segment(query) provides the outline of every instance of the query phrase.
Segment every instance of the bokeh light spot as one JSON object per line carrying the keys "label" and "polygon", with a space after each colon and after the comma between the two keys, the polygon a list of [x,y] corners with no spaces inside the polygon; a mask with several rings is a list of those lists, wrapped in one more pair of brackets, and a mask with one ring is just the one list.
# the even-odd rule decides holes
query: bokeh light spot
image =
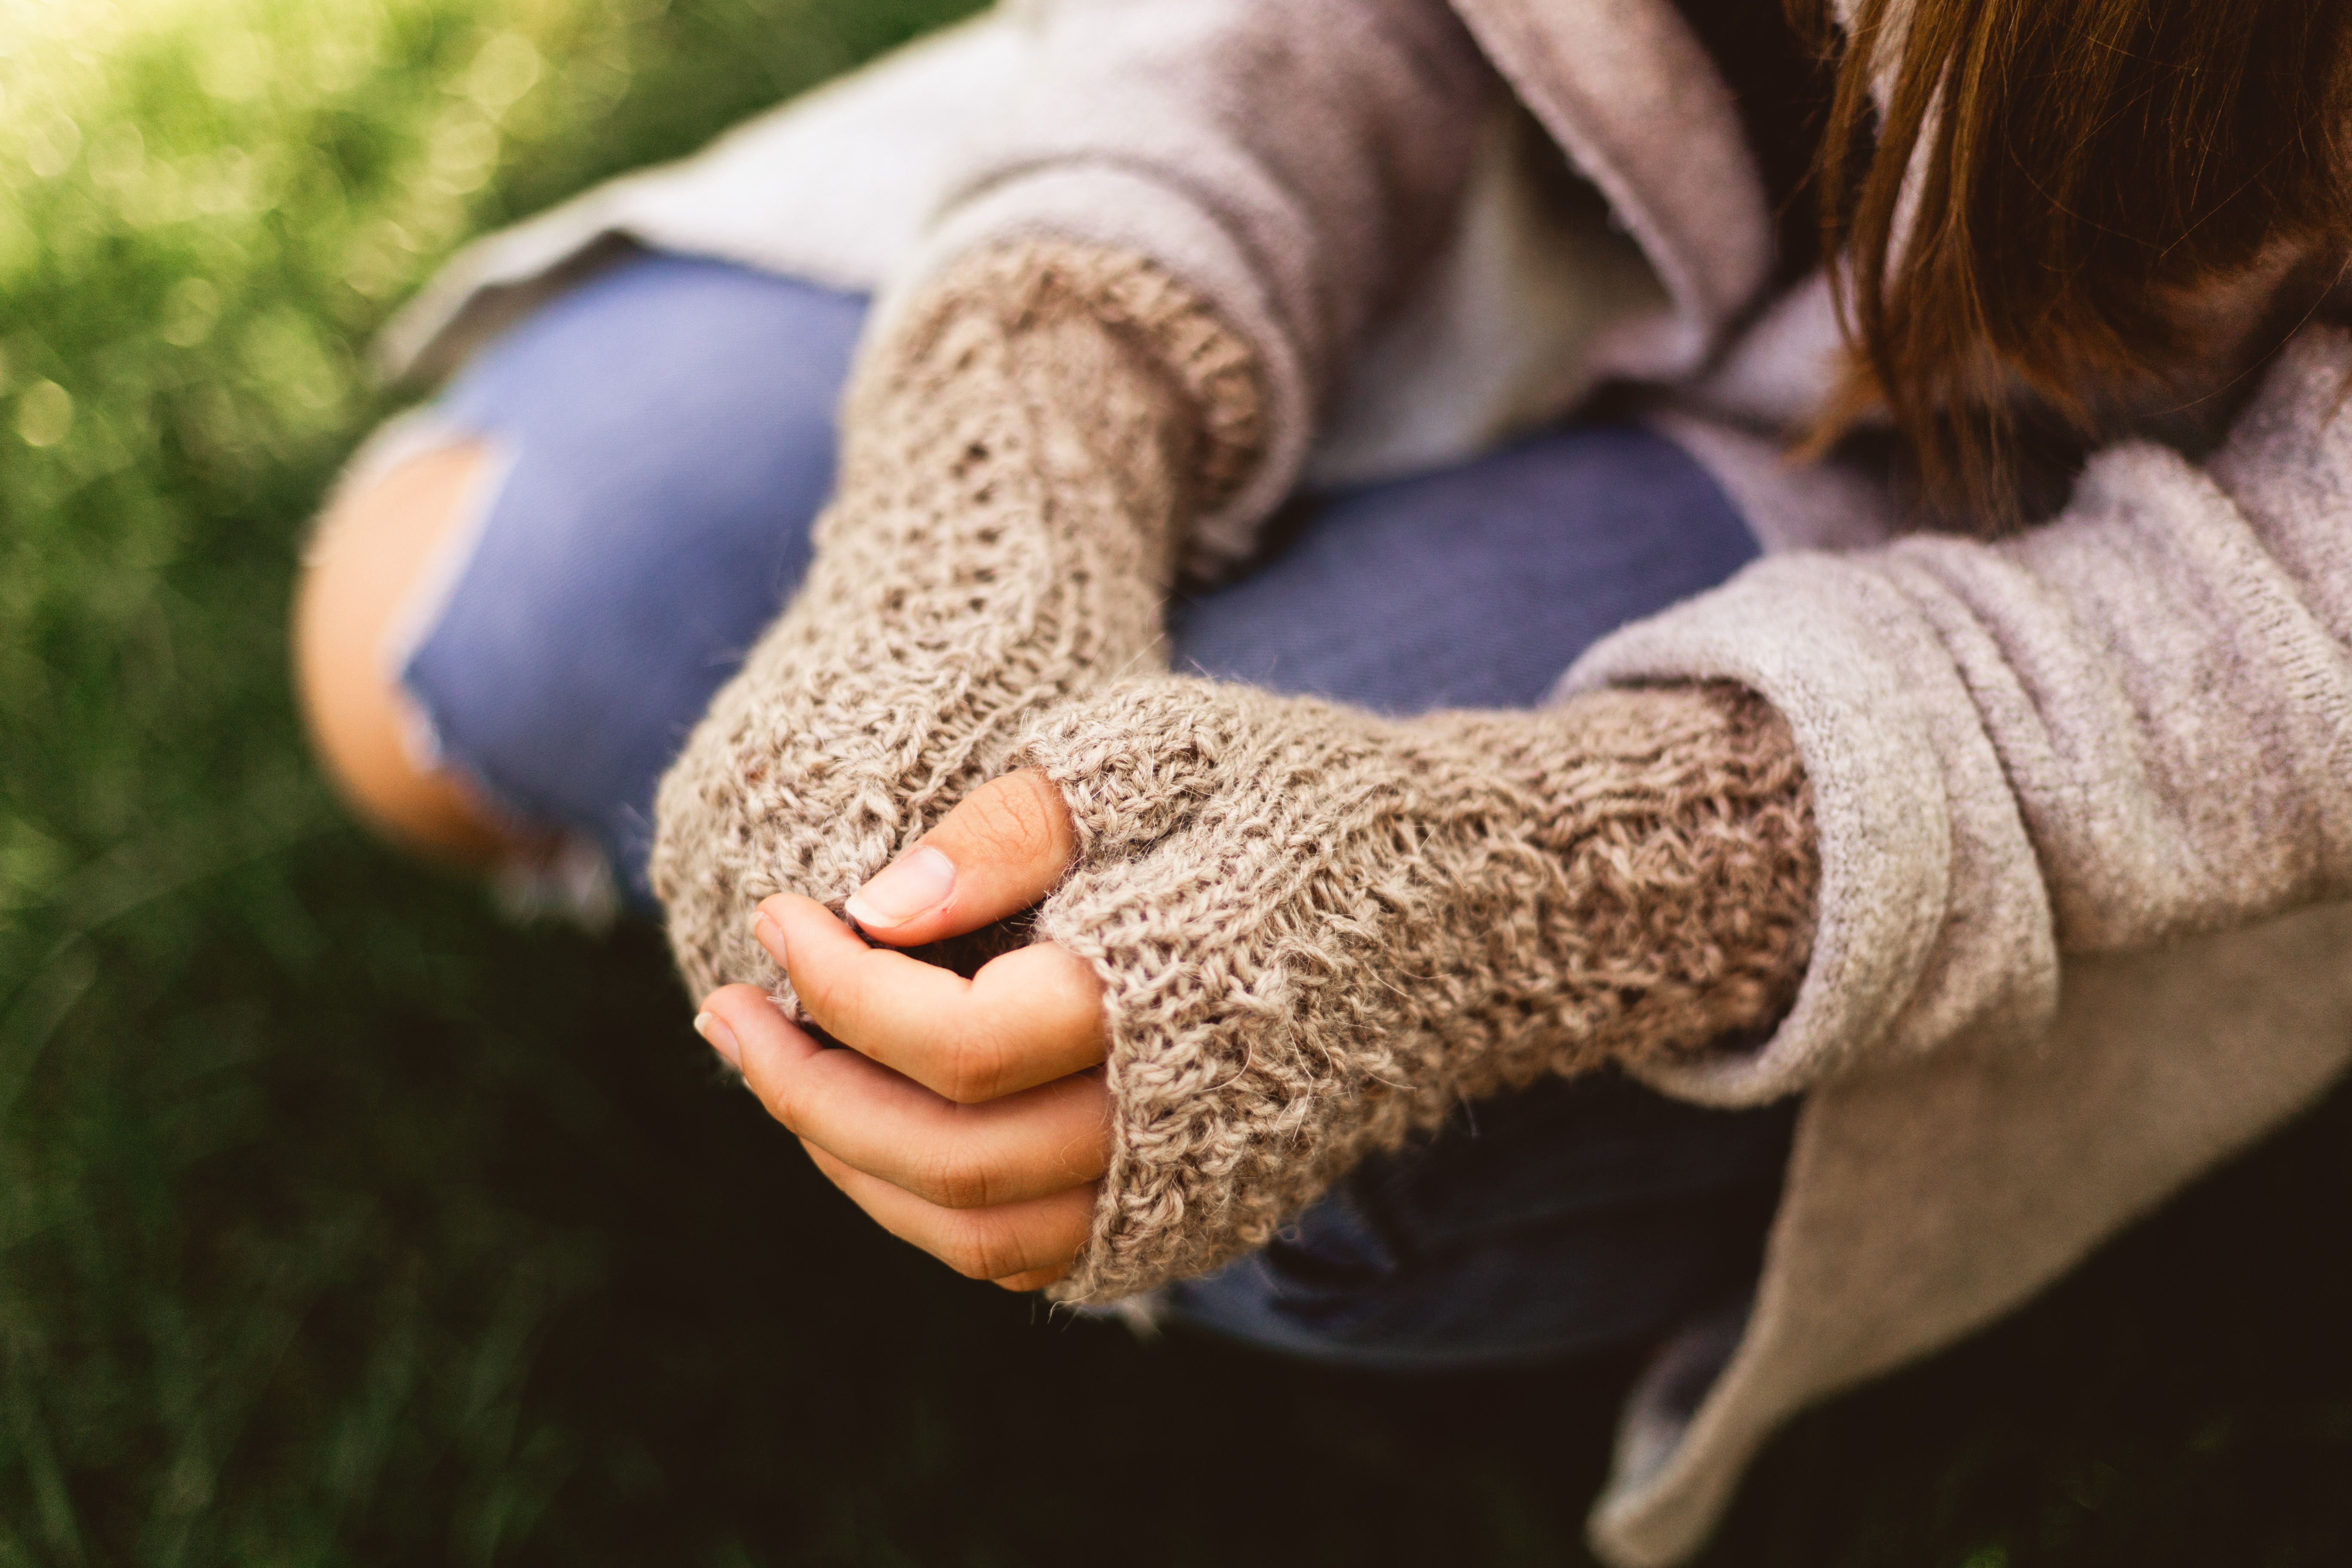
{"label": "bokeh light spot", "polygon": [[57,178],[72,167],[81,145],[82,134],[79,126],[69,117],[57,114],[34,125],[26,152],[26,165],[39,179]]}
{"label": "bokeh light spot", "polygon": [[466,94],[490,113],[499,112],[524,96],[538,80],[541,68],[541,56],[529,39],[509,31],[493,37],[476,58],[466,78]]}
{"label": "bokeh light spot", "polygon": [[53,382],[43,379],[30,386],[18,400],[16,429],[27,445],[37,447],[52,447],[64,440],[72,429],[75,410],[73,398],[66,389]]}

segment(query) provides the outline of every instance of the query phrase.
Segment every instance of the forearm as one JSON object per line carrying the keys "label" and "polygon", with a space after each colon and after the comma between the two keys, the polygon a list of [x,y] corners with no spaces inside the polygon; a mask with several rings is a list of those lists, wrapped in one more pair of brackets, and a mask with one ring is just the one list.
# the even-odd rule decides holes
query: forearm
{"label": "forearm", "polygon": [[1399,723],[1331,705],[1194,681],[1160,681],[1129,689],[1052,719],[1015,759],[1043,767],[1070,805],[1080,844],[1077,868],[1041,912],[1039,931],[1090,961],[1106,985],[1117,1144],[1091,1247],[1065,1291],[1076,1298],[1111,1297],[1202,1269],[1257,1244],[1365,1155],[1437,1122],[1462,1100],[1616,1060],[1647,1062],[1769,1026],[1788,1005],[1808,959],[1814,879],[1809,793],[1784,725],[1753,696],[1726,687],[1601,693],[1544,713],[1444,715]]}
{"label": "forearm", "polygon": [[[1517,795],[1514,808],[1490,826],[1457,874],[1475,930],[1496,907],[1515,912],[1517,963],[1498,967],[1498,998],[1516,1024],[1517,1049],[1462,1052],[1453,1089],[1465,1098],[1607,1060],[1633,1065],[1682,1055],[1767,1030],[1787,1012],[1810,957],[1818,881],[1811,791],[1785,720],[1752,690],[1721,684],[1601,690],[1538,713],[1437,715],[1419,725],[1444,736],[1473,779],[1495,766]],[[1490,879],[1503,880],[1512,898],[1497,905]]]}
{"label": "forearm", "polygon": [[846,401],[839,494],[817,531],[815,560],[793,600],[711,706],[660,791],[653,874],[689,985],[777,978],[743,923],[759,899],[790,889],[837,903],[1000,764],[1021,729],[1056,703],[1117,675],[1156,665],[1169,564],[1186,520],[1255,462],[1258,406],[1255,359],[1199,300],[1140,258],[1046,243],[974,256],[940,278],[867,353]]}
{"label": "forearm", "polygon": [[1476,47],[1444,0],[1050,0],[1026,7],[1038,36],[1033,77],[971,149],[910,275],[921,280],[974,249],[1046,236],[1151,256],[1252,342],[1263,361],[1267,416],[1266,460],[1247,489],[1204,510],[1189,559],[1206,569],[1244,549],[1249,529],[1290,490],[1331,381],[1364,327],[1450,232],[1470,170],[1483,110],[1498,86]]}
{"label": "forearm", "polygon": [[937,716],[924,736],[933,749],[955,733],[1000,755],[1018,724],[1100,674],[1156,658],[1171,559],[1186,518],[1245,472],[1255,455],[1256,403],[1252,359],[1195,299],[1139,257],[1043,243],[978,254],[942,277],[864,358],[845,402],[839,498],[817,529],[815,560],[798,595],[747,667],[745,689],[788,689],[821,673],[844,708],[879,711],[856,683],[862,671],[889,683],[891,698]]}

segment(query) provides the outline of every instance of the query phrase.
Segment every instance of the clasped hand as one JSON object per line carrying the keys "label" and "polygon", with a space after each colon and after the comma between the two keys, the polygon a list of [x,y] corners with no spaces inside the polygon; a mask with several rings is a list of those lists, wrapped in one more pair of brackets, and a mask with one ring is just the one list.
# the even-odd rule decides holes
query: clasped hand
{"label": "clasped hand", "polygon": [[885,1228],[966,1274],[1017,1291],[1042,1288],[1065,1275],[1088,1237],[1097,1192],[1110,1156],[1110,1098],[1101,1068],[1107,1053],[1100,981],[1083,961],[1048,942],[994,958],[969,980],[898,951],[971,932],[1033,906],[1060,880],[1074,850],[1070,816],[1058,793],[1042,773],[1025,770],[984,784],[849,901],[848,911],[877,947],[813,900],[782,893],[760,904],[755,932],[823,1031],[847,1049],[827,1048],[751,984],[727,985],[709,998],[695,1025],[831,1181]]}

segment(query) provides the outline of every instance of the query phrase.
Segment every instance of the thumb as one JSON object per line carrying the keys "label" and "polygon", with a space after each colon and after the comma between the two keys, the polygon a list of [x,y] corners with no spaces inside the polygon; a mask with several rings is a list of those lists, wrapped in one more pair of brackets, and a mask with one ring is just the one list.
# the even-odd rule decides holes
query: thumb
{"label": "thumb", "polygon": [[990,782],[972,792],[914,847],[850,896],[845,910],[871,939],[899,947],[918,946],[970,932],[1033,906],[1060,880],[1075,850],[1074,832],[1066,805],[1052,783],[1037,769],[1026,769]]}

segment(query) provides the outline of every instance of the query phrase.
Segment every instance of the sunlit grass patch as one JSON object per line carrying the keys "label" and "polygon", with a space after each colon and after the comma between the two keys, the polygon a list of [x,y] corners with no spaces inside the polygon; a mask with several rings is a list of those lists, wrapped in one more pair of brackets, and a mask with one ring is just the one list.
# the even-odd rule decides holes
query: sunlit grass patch
{"label": "sunlit grass patch", "polygon": [[0,1563],[323,1561],[346,1552],[483,1562],[523,1534],[577,1463],[579,1447],[517,1404],[554,1314],[594,1277],[601,1234],[499,1183],[521,1144],[562,1172],[593,1161],[540,1113],[619,1138],[557,1040],[586,1038],[578,1002],[605,983],[604,1019],[634,1018],[656,1062],[674,1001],[649,950],[620,963],[560,933],[509,931],[472,896],[380,856],[346,826],[307,761],[287,693],[282,614],[303,527],[342,456],[393,401],[366,377],[365,344],[388,310],[465,237],[628,163],[682,152],[738,117],[914,30],[937,6],[784,1],[667,9],[656,0],[0,0]]}
{"label": "sunlit grass patch", "polygon": [[[464,233],[494,170],[578,119],[600,119],[627,89],[635,15],[601,5],[494,5],[480,0],[322,0],[299,5],[244,0],[132,6],[9,0],[12,46],[0,79],[0,282],[16,307],[5,342],[9,385],[37,402],[16,420],[52,453],[49,484],[84,482],[149,457],[167,435],[205,460],[284,463],[346,428],[363,393],[352,340]],[[78,437],[56,409],[81,410]]]}

